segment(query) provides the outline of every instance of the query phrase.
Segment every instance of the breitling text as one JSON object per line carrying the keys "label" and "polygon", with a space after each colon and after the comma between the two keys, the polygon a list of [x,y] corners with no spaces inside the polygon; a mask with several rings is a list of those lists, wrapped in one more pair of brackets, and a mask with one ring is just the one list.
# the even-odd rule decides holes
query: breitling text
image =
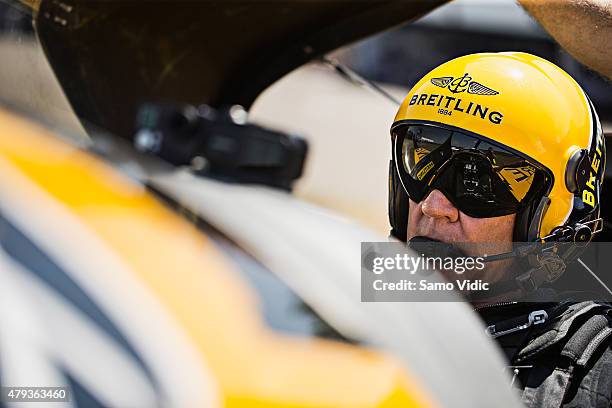
{"label": "breitling text", "polygon": [[449,96],[433,94],[424,94],[414,94],[410,100],[409,105],[421,105],[438,107],[438,113],[447,115],[451,115],[454,111],[478,117],[484,120],[488,120],[494,124],[501,124],[504,115],[501,112],[492,110],[488,107],[470,101],[469,104],[460,98]]}

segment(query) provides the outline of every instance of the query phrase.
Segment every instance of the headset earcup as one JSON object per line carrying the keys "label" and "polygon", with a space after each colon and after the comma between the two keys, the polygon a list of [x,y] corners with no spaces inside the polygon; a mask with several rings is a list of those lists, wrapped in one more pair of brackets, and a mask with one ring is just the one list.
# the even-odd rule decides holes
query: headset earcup
{"label": "headset earcup", "polygon": [[541,238],[541,227],[542,221],[551,202],[551,200],[546,196],[542,196],[538,202],[538,200],[534,200],[524,209],[517,213],[515,220],[515,225],[513,235],[513,242],[533,242]]}
{"label": "headset earcup", "polygon": [[407,238],[408,204],[408,197],[401,184],[399,178],[395,169],[395,165],[392,159],[389,164],[389,187],[388,212],[391,229],[390,234],[399,240],[406,242]]}

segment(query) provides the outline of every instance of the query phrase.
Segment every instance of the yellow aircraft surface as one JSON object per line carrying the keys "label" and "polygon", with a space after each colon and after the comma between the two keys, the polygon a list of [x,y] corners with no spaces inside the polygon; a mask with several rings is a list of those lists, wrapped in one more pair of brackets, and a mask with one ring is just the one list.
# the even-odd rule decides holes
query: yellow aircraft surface
{"label": "yellow aircraft surface", "polygon": [[[245,167],[222,167],[224,157],[185,156],[188,143],[165,145],[153,156],[151,146],[161,143],[155,132],[136,132],[135,123],[147,123],[140,106],[147,103],[207,104],[197,113],[218,126],[215,132],[239,132],[241,139],[215,139],[239,162],[241,150],[230,143],[249,143],[245,135],[257,133],[287,141],[280,133],[245,123],[245,112],[262,90],[291,70],[346,43],[409,20],[435,7],[439,2],[347,2],[151,1],[34,0],[6,3],[24,23],[9,27],[0,40],[1,66],[31,73],[28,81],[0,91],[0,385],[4,387],[67,387],[69,399],[44,406],[89,407],[455,407],[518,407],[518,402],[508,385],[501,358],[470,309],[462,303],[362,303],[360,295],[360,242],[387,239],[327,211],[292,197],[290,184],[299,176],[306,149],[299,142],[290,153],[300,157],[293,168],[281,163],[277,174],[250,172],[260,156],[248,157]],[[28,405],[4,399],[0,406]],[[450,338],[449,333],[462,333],[461,338]]]}

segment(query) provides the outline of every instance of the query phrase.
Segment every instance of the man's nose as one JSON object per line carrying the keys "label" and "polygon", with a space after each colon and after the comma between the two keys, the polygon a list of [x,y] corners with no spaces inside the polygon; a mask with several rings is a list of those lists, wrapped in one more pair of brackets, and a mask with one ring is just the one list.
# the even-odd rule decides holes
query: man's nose
{"label": "man's nose", "polygon": [[443,193],[438,190],[432,190],[429,194],[421,203],[421,210],[424,215],[433,218],[447,218],[449,222],[456,222],[459,218],[459,211],[448,199]]}

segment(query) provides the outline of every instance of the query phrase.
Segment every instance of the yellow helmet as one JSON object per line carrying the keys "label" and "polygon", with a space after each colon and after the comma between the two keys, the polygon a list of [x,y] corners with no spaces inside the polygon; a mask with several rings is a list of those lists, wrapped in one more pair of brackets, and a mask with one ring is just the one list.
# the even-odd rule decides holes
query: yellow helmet
{"label": "yellow helmet", "polygon": [[586,93],[567,73],[552,63],[534,55],[518,52],[474,54],[456,58],[437,67],[424,76],[410,91],[398,111],[391,129],[394,155],[391,162],[389,212],[393,235],[405,241],[409,197],[418,202],[432,189],[439,188],[461,210],[470,216],[489,217],[517,212],[514,241],[558,240],[563,241],[588,241],[601,227],[599,200],[605,165],[605,148],[602,128],[596,113]]}

